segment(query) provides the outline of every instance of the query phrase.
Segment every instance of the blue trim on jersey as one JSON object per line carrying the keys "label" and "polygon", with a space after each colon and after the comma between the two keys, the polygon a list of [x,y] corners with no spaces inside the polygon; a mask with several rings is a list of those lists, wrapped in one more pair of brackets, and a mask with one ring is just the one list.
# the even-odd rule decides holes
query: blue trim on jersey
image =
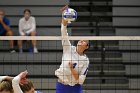
{"label": "blue trim on jersey", "polygon": [[43,92],[37,91],[35,92],[40,93],[41,93]]}
{"label": "blue trim on jersey", "polygon": [[85,76],[87,74],[88,68],[87,68],[84,73]]}
{"label": "blue trim on jersey", "polygon": [[65,85],[61,83],[57,82],[56,85],[56,93],[82,93],[82,86],[79,84],[77,84],[74,86]]}

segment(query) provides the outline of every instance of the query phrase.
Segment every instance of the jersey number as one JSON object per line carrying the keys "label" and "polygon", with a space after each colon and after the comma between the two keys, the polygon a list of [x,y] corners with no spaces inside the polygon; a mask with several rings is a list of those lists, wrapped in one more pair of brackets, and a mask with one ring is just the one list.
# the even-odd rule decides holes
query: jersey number
{"label": "jersey number", "polygon": [[74,63],[73,66],[73,68],[75,68],[77,64],[78,63]]}

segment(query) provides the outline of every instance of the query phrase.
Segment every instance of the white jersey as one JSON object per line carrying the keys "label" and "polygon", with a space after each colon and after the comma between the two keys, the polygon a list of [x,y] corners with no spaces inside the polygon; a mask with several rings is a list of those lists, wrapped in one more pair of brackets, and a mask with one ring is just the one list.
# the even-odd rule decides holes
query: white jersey
{"label": "white jersey", "polygon": [[31,16],[28,20],[25,20],[25,17],[21,18],[19,21],[19,33],[20,35],[24,35],[24,33],[28,34],[34,31],[36,31],[36,23],[35,18]]}
{"label": "white jersey", "polygon": [[[86,55],[80,56],[76,51],[76,47],[71,45],[70,41],[68,39],[66,40],[62,40],[63,51],[62,62],[60,66],[60,68],[55,71],[55,75],[62,81],[66,84],[71,85],[69,86],[74,86],[76,84],[83,84],[84,80],[85,80],[88,69],[89,61],[88,57]],[[73,68],[77,71],[79,75],[79,79],[77,80],[76,81],[72,74],[69,66],[69,62],[72,62],[73,64]],[[67,30],[67,27],[62,24],[61,27],[62,38],[64,37],[65,39],[68,35]]]}

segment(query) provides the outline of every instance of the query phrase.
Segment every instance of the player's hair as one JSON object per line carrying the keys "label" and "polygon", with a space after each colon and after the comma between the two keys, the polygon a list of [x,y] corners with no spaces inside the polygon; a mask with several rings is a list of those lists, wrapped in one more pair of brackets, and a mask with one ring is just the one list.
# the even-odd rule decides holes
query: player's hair
{"label": "player's hair", "polygon": [[82,52],[85,54],[86,50],[87,52],[90,47],[90,41],[88,41],[88,45],[87,43],[88,49],[86,49]]}
{"label": "player's hair", "polygon": [[24,15],[27,11],[28,12],[31,14],[31,10],[30,9],[26,9],[23,11]]}
{"label": "player's hair", "polygon": [[24,93],[31,90],[33,88],[34,88],[33,84],[29,79],[26,84],[19,84],[21,89],[23,92]]}
{"label": "player's hair", "polygon": [[0,92],[5,91],[9,91],[10,93],[14,93],[12,86],[12,80],[2,80],[0,83]]}

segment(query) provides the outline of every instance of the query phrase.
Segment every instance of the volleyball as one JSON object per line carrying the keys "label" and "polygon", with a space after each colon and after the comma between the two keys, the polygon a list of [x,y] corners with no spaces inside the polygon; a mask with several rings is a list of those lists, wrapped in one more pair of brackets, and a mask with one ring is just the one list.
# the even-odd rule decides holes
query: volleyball
{"label": "volleyball", "polygon": [[77,13],[74,9],[70,8],[69,8],[65,10],[64,11],[62,15],[62,16],[64,19],[65,20],[69,22],[67,23],[71,23],[71,22],[76,20],[77,18]]}

